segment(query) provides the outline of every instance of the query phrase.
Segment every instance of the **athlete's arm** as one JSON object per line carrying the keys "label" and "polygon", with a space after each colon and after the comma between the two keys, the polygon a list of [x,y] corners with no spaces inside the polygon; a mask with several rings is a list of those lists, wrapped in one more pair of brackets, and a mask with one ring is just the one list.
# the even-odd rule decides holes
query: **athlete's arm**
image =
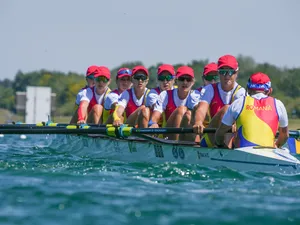
{"label": "athlete's arm", "polygon": [[225,145],[224,140],[224,136],[227,132],[231,130],[232,126],[229,126],[223,123],[222,122],[220,126],[217,130],[215,134],[215,143],[216,147],[224,147]]}
{"label": "athlete's arm", "polygon": [[158,123],[160,119],[161,115],[161,112],[157,111],[153,111],[152,116],[151,114],[151,118],[148,124],[149,127],[152,128],[159,128]]}
{"label": "athlete's arm", "polygon": [[119,125],[123,124],[123,118],[122,116],[125,110],[125,109],[122,105],[118,105],[117,103],[114,113],[113,111],[113,125],[116,126],[121,126]]}
{"label": "athlete's arm", "polygon": [[288,122],[288,118],[285,106],[284,105],[280,100],[276,99],[275,101],[278,114],[279,118],[279,136],[275,143],[276,146],[280,148],[281,147],[285,144],[289,136]]}
{"label": "athlete's arm", "polygon": [[81,94],[81,97],[78,110],[77,111],[78,121],[77,119],[77,124],[82,124],[86,123],[87,118],[88,114],[87,116],[88,111],[87,111],[90,101],[91,100],[93,96],[92,89],[88,88],[86,89],[84,89]]}
{"label": "athlete's arm", "polygon": [[156,90],[152,89],[151,89],[149,93],[148,93],[146,97],[146,101],[145,106],[150,108],[153,109],[155,104],[157,100],[159,95],[157,94]]}
{"label": "athlete's arm", "polygon": [[205,120],[207,112],[208,112],[209,106],[213,98],[214,92],[213,86],[211,85],[207,85],[201,90],[200,97],[200,101],[194,108],[194,114],[193,112],[194,118],[194,126],[193,124],[194,131],[195,133],[200,134],[202,133],[204,128],[203,123],[204,119]]}
{"label": "athlete's arm", "polygon": [[275,145],[279,148],[283,146],[285,144],[289,137],[289,131],[288,127],[279,127],[279,134],[278,138],[275,143]]}
{"label": "athlete's arm", "polygon": [[86,123],[87,115],[87,111],[89,103],[88,101],[82,100],[84,101],[80,101],[79,107],[77,112],[78,116],[78,119],[77,124],[82,124]]}
{"label": "athlete's arm", "polygon": [[158,96],[156,103],[154,105],[153,112],[149,121],[148,126],[151,128],[157,128],[159,127],[158,124],[159,121],[163,111],[166,109],[167,101],[168,103],[168,98],[167,91],[162,91]]}
{"label": "athlete's arm", "polygon": [[206,115],[208,111],[209,105],[208,103],[203,101],[204,102],[199,102],[197,106],[196,106],[194,110],[194,122],[193,129],[194,133],[198,134],[202,134],[203,132],[204,127],[203,122],[205,119]]}

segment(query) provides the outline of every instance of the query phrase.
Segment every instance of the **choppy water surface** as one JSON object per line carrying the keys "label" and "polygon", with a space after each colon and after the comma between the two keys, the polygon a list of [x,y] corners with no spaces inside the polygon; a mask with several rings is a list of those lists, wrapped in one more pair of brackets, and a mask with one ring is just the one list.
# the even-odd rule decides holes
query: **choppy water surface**
{"label": "choppy water surface", "polygon": [[300,175],[288,175],[248,172],[238,172],[227,169],[220,170],[192,165],[182,165],[174,163],[157,164],[137,163],[128,163],[117,161],[79,157],[71,154],[65,149],[51,149],[47,147],[47,136],[35,136],[22,139],[19,135],[0,137],[0,224],[65,224],[168,224],[300,224]]}

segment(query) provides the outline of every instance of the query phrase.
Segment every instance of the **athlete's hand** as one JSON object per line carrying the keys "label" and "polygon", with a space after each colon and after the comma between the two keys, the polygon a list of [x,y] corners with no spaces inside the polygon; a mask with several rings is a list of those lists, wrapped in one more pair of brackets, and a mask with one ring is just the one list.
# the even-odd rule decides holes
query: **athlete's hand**
{"label": "athlete's hand", "polygon": [[123,124],[121,120],[114,120],[113,122],[113,126],[117,126],[118,127],[122,125]]}
{"label": "athlete's hand", "polygon": [[81,120],[77,121],[77,124],[85,124],[86,123],[85,120]]}
{"label": "athlete's hand", "polygon": [[155,123],[153,124],[148,128],[159,128],[159,125]]}
{"label": "athlete's hand", "polygon": [[203,133],[204,128],[205,128],[202,123],[200,125],[199,123],[194,125],[193,126],[193,131],[194,133],[202,135]]}

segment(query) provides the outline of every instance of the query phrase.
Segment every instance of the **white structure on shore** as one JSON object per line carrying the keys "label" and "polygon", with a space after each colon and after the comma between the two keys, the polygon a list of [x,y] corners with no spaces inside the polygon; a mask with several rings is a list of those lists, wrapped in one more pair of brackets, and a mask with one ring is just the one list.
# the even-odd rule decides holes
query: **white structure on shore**
{"label": "white structure on shore", "polygon": [[17,104],[16,107],[18,113],[25,113],[25,123],[32,124],[47,121],[49,116],[55,111],[55,100],[56,94],[51,92],[51,87],[31,86],[27,86],[26,92],[17,92],[16,95]]}

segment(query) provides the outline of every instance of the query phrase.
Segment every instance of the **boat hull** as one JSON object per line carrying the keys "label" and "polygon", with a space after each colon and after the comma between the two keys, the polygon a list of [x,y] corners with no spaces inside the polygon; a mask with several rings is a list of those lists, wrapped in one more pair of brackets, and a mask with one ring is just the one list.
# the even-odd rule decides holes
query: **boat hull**
{"label": "boat hull", "polygon": [[67,150],[78,156],[109,159],[131,162],[145,162],[152,163],[175,162],[189,164],[195,164],[206,167],[222,168],[224,167],[240,171],[278,172],[291,174],[292,173],[296,174],[300,172],[300,160],[289,154],[288,150],[272,148],[256,147],[239,148],[234,150],[210,148],[201,148],[197,146],[164,141],[158,142],[154,140],[139,139],[135,138],[127,139],[121,139],[104,136],[88,136],[66,135],[57,135],[50,145],[49,148],[62,149]]}

